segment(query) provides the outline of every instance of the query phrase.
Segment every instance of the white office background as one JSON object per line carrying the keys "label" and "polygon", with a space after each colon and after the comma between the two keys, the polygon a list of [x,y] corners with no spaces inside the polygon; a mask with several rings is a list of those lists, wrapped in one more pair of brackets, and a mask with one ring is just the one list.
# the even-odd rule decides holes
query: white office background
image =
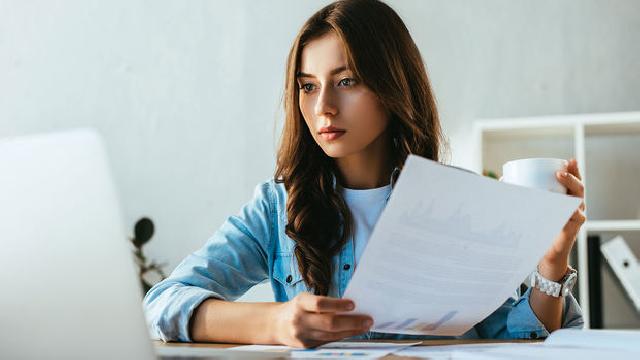
{"label": "white office background", "polygon": [[[303,22],[328,1],[76,0],[41,1],[21,0],[0,0],[0,137],[88,126],[97,127],[106,137],[128,229],[142,216],[148,216],[156,223],[156,234],[144,250],[151,259],[166,263],[168,272],[185,256],[202,245],[224,220],[249,200],[256,184],[272,176],[277,139],[282,120],[281,101],[286,57],[292,41]],[[438,1],[387,1],[403,18],[425,58],[439,105],[443,126],[451,145],[451,163],[461,166],[472,167],[472,121],[476,118],[626,111],[640,111],[640,0]],[[621,298],[619,306],[605,314],[615,325],[640,327],[640,319]],[[252,289],[242,300],[271,300],[269,284]],[[612,176],[616,174],[590,174],[594,176]],[[638,148],[636,139],[630,148]]]}

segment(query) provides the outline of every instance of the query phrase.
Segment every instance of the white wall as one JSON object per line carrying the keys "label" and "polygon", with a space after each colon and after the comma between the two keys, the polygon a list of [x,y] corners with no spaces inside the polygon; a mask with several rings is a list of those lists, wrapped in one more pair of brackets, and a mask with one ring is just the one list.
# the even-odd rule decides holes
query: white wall
{"label": "white wall", "polygon": [[[285,59],[292,41],[303,21],[328,1],[251,1],[83,0],[42,1],[0,0],[0,137],[87,125],[96,126],[104,133],[113,155],[113,164],[129,227],[141,216],[150,216],[157,224],[157,234],[146,250],[151,258],[168,262],[170,270],[187,254],[202,245],[228,215],[235,213],[250,196],[255,185],[273,174],[274,152],[281,119],[279,106],[283,85]],[[632,0],[602,1],[388,1],[405,20],[426,61],[440,106],[444,128],[451,139],[453,164],[470,167],[473,159],[471,152],[471,126],[473,118],[640,110],[640,41],[640,2]],[[270,298],[268,286],[247,299]]]}

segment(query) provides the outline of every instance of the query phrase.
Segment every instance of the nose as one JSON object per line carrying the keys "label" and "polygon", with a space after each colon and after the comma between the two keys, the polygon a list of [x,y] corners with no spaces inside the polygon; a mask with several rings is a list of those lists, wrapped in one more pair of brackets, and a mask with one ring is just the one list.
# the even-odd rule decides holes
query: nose
{"label": "nose", "polygon": [[330,86],[325,86],[321,88],[321,89],[315,105],[315,112],[316,116],[335,116],[338,112],[338,108],[336,104],[336,100],[334,95],[333,90]]}

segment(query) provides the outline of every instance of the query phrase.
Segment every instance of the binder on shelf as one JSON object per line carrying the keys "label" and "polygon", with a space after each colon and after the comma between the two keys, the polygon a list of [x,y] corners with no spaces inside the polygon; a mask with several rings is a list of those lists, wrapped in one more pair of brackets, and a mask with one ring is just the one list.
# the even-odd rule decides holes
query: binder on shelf
{"label": "binder on shelf", "polygon": [[601,250],[601,236],[596,234],[597,235],[588,235],[587,239],[588,279],[589,316],[591,329],[604,329],[603,316],[602,278],[601,267],[602,259]]}
{"label": "binder on shelf", "polygon": [[640,264],[637,258],[633,253],[626,242],[620,235],[615,238],[600,245],[600,249],[612,271],[627,295],[635,307],[636,311],[640,312]]}

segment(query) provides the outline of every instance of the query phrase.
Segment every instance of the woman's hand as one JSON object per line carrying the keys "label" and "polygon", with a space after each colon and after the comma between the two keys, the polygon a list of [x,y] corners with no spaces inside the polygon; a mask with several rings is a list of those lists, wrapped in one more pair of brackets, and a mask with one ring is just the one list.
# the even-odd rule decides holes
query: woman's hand
{"label": "woman's hand", "polygon": [[316,296],[304,291],[288,302],[281,303],[275,312],[275,334],[277,342],[286,345],[296,347],[313,347],[348,337],[359,335],[368,331],[373,322],[370,316],[362,315],[338,314],[338,312],[346,312],[354,309],[354,304],[351,300],[334,298],[322,296]]}
{"label": "woman's hand", "polygon": [[[586,208],[583,200],[578,208],[572,215],[543,257],[540,261],[538,265],[539,272],[545,277],[554,281],[559,281],[567,271],[568,259],[570,252],[582,225],[586,222],[585,210]],[[584,199],[584,188],[576,159],[571,159],[568,163],[566,171],[560,171],[556,173],[556,177],[560,183],[567,188],[567,194]]]}

